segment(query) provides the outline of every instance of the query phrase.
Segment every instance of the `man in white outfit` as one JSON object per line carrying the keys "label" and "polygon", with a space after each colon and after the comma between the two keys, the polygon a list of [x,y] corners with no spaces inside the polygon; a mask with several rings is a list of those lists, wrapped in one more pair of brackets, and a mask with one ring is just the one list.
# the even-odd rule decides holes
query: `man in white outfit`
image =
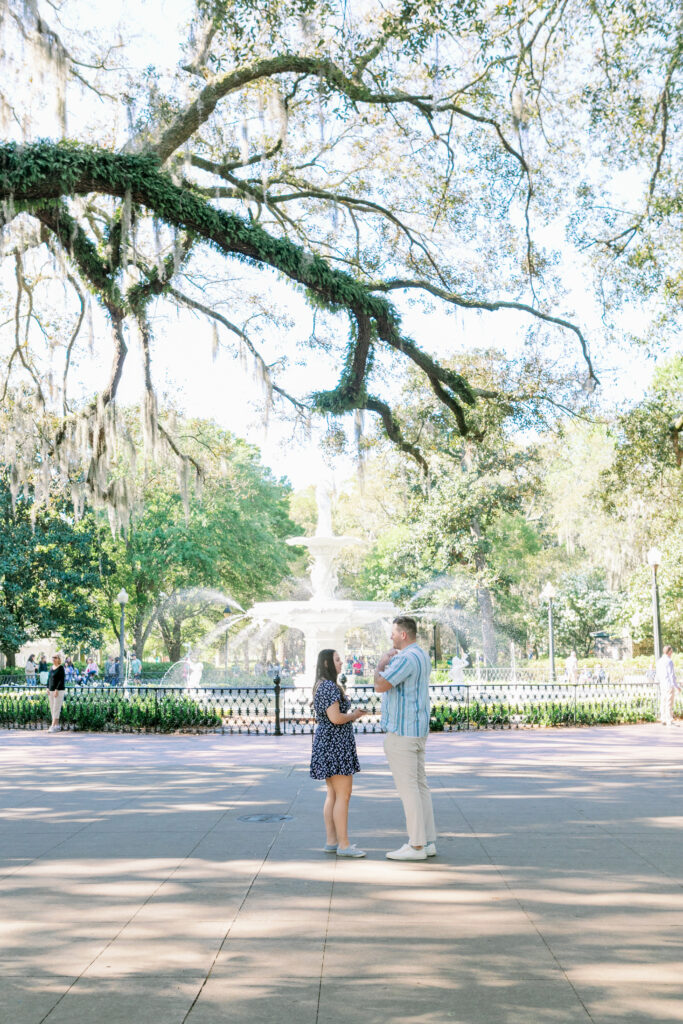
{"label": "man in white outfit", "polygon": [[431,672],[430,656],[417,645],[417,627],[414,619],[400,615],[393,621],[391,638],[394,647],[380,658],[374,677],[374,690],[383,694],[381,724],[385,734],[384,749],[405,813],[409,842],[385,855],[389,860],[420,861],[436,855],[436,832],[430,791],[427,783],[425,765],[425,749],[429,731],[430,711],[429,683]]}
{"label": "man in white outfit", "polygon": [[672,659],[673,649],[668,645],[664,647],[662,657],[658,660],[656,668],[656,677],[660,691],[660,716],[662,724],[669,726],[673,725],[673,710],[675,695],[680,688],[676,680],[674,664]]}

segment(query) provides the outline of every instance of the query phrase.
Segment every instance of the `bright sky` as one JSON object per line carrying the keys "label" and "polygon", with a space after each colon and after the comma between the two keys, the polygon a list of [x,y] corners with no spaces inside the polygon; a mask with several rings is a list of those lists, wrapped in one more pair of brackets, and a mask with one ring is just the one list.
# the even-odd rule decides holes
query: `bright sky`
{"label": "bright sky", "polygon": [[[257,406],[258,391],[235,357],[223,352],[212,358],[212,331],[204,319],[183,311],[156,322],[153,372],[157,385],[183,406],[188,414],[210,417],[261,447],[264,461],[279,475],[287,475],[297,488],[314,481],[319,463],[317,434],[310,441],[292,440],[292,426],[272,420],[265,431],[261,411]],[[141,69],[150,64],[171,68],[179,58],[178,43],[186,26],[191,5],[187,0],[141,0],[135,5],[126,0],[81,0],[83,22],[92,26],[96,20],[105,38],[134,37],[126,51],[133,66]],[[509,353],[521,347],[528,320],[523,314],[507,312],[480,314],[460,311],[451,315],[403,303],[406,331],[438,356],[482,346],[502,347]],[[594,352],[596,368],[608,400],[637,398],[652,371],[653,364],[635,353],[627,357],[616,351]],[[306,366],[293,365],[283,383],[299,394],[336,382],[337,370],[326,358],[314,352]],[[299,334],[306,333],[312,316],[302,297],[267,273],[259,276],[277,304],[284,307],[301,326]],[[600,337],[599,313],[586,298],[578,269],[574,277],[574,292],[566,302],[576,309],[587,336]],[[140,375],[129,367],[119,392],[123,402],[138,400]],[[570,346],[577,354],[577,372],[583,373],[577,340],[567,332],[557,332],[557,346]],[[273,336],[266,341],[265,357],[275,359],[282,346],[282,339]],[[69,107],[69,134],[78,135],[79,110]],[[342,478],[352,471],[349,459],[337,466],[337,475]],[[81,375],[86,388],[95,369],[84,364]],[[132,338],[131,364],[136,362],[135,342]],[[340,331],[346,334],[347,322],[340,317]]]}

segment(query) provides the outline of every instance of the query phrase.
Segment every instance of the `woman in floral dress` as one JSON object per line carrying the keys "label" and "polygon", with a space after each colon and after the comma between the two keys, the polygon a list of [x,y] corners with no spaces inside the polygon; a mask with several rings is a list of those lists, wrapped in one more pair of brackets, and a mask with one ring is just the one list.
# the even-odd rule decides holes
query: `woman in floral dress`
{"label": "woman in floral dress", "polygon": [[351,703],[338,679],[342,668],[342,659],[337,651],[326,649],[320,652],[317,663],[313,700],[317,723],[313,744],[310,772],[312,778],[326,781],[327,793],[323,812],[327,838],[326,851],[340,857],[360,858],[365,856],[364,852],[348,842],[348,812],[354,774],[360,770],[352,724],[367,712],[363,709],[351,710]]}

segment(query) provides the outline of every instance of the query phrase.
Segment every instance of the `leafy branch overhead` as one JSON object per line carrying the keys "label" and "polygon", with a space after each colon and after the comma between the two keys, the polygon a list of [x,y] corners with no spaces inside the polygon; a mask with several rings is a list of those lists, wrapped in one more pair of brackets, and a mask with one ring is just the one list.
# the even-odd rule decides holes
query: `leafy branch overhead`
{"label": "leafy branch overhead", "polygon": [[[0,94],[8,141],[0,146],[0,191],[3,249],[14,283],[1,330],[5,418],[33,433],[31,443],[9,437],[3,458],[24,478],[33,471],[36,450],[76,487],[76,497],[126,509],[126,483],[114,470],[119,432],[115,405],[134,328],[142,352],[147,446],[178,458],[182,480],[196,470],[168,431],[159,428],[152,368],[158,312],[178,304],[202,316],[253,360],[268,395],[300,415],[342,416],[360,409],[375,415],[392,441],[426,467],[420,442],[394,409],[395,378],[416,366],[462,437],[477,429],[471,411],[478,401],[516,402],[511,393],[485,394],[468,382],[454,351],[439,359],[425,331],[403,327],[410,302],[491,314],[517,315],[537,341],[580,366],[576,383],[591,391],[598,379],[586,329],[567,301],[570,264],[577,261],[603,307],[604,338],[593,336],[594,352],[617,331],[615,313],[628,284],[637,279],[643,296],[669,296],[677,289],[667,225],[675,219],[674,176],[680,118],[681,24],[664,0],[639,5],[522,0],[494,8],[477,1],[365,4],[362,17],[334,0],[285,0],[272,4],[199,0],[176,70],[148,69],[137,78],[125,69],[125,53],[100,44],[77,21],[77,7],[64,0],[50,29],[33,0],[17,9],[0,4],[7,69],[31,99],[18,141],[13,93]],[[342,370],[332,387],[315,363],[316,327],[303,352],[321,383],[310,395],[294,394],[285,374],[296,340],[287,336],[270,277],[253,274],[264,269],[304,294],[324,328],[322,346]],[[64,142],[57,107],[49,141],[38,128],[55,87],[59,97],[98,95],[100,102],[92,124]],[[87,341],[113,353],[111,367],[91,401],[69,397],[70,382]],[[642,194],[616,195],[610,180],[615,167],[646,181]],[[16,54],[31,44],[45,71],[30,81]],[[54,313],[55,277],[67,291],[63,311]],[[259,308],[272,329],[252,330],[254,302]],[[568,260],[557,240],[562,231],[575,256]],[[112,340],[100,339],[98,325],[107,321]]]}

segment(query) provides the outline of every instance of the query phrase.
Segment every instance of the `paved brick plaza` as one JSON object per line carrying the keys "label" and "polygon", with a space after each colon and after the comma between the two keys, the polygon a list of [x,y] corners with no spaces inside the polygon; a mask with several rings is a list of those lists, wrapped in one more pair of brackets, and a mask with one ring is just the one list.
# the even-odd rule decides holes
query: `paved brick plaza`
{"label": "paved brick plaza", "polygon": [[[683,1021],[683,878],[682,728],[636,727],[432,736],[428,754],[441,835],[438,860],[413,865],[387,862],[383,852],[403,841],[401,814],[376,736],[358,737],[362,765],[352,809],[352,838],[369,851],[366,861],[339,862],[321,853],[321,788],[306,775],[310,737],[139,736],[0,732],[3,825],[0,834],[1,1024],[163,1024],[235,1022],[406,1024],[536,1024]],[[242,824],[239,816],[259,812],[291,813],[292,821]]]}

